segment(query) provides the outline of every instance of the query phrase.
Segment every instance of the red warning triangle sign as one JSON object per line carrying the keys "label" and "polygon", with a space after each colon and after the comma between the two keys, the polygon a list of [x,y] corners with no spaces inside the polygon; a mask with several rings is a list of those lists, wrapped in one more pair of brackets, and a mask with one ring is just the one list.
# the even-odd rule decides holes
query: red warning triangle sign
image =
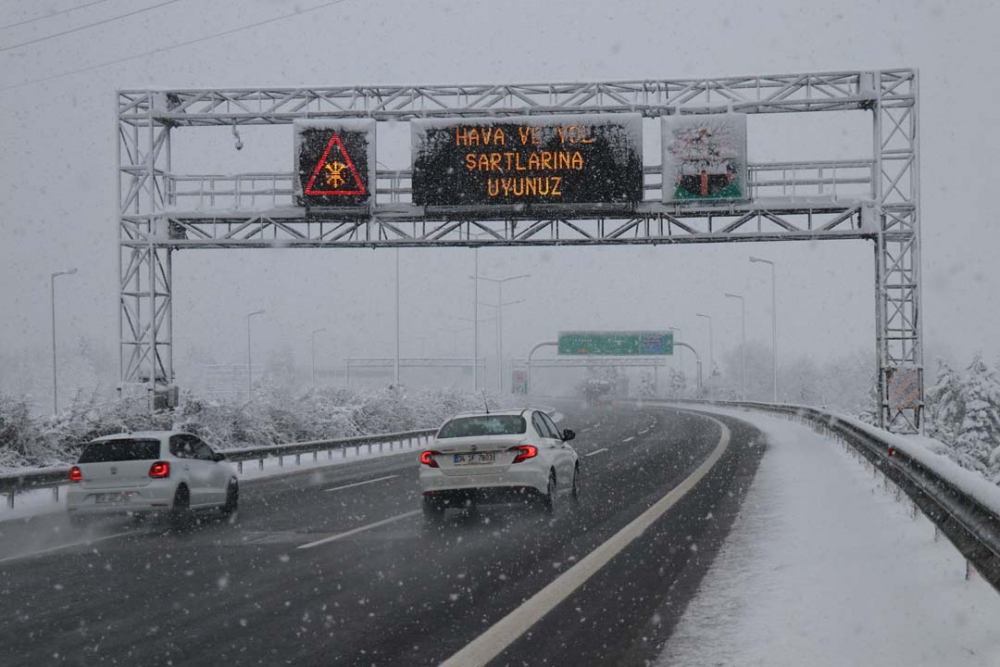
{"label": "red warning triangle sign", "polygon": [[338,134],[334,133],[330,139],[320,159],[314,169],[304,191],[304,195],[366,195],[366,189],[353,162],[346,150]]}

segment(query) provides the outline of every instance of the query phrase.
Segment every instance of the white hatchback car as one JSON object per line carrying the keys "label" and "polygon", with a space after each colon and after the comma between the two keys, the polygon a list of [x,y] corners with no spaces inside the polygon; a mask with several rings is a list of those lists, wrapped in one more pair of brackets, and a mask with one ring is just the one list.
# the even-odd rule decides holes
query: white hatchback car
{"label": "white hatchback car", "polygon": [[549,512],[554,510],[557,494],[564,490],[571,492],[574,498],[579,497],[580,469],[578,454],[567,442],[576,436],[570,429],[560,432],[548,414],[535,408],[508,411],[461,414],[450,419],[440,428],[432,445],[420,454],[420,478],[425,516],[432,521],[440,519],[448,507],[466,507],[477,503],[508,502],[523,499],[537,500]]}
{"label": "white hatchback car", "polygon": [[212,450],[203,440],[192,434],[172,431],[151,431],[115,435],[99,438],[86,444],[76,465],[71,468],[67,505],[71,517],[110,513],[169,512],[174,519],[184,519],[193,509],[218,508],[226,515],[236,512],[239,499],[238,481],[232,467],[224,462],[225,456]]}

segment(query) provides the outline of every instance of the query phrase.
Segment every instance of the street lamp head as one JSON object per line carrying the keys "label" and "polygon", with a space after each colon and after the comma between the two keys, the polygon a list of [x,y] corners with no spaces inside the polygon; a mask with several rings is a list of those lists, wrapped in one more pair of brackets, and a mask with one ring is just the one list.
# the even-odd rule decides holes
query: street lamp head
{"label": "street lamp head", "polygon": [[312,331],[312,335],[313,334],[326,331],[326,328],[324,327],[322,328],[316,329]]}
{"label": "street lamp head", "polygon": [[248,314],[248,318],[256,315],[264,314],[266,310],[262,309],[259,309],[261,310],[254,311]]}
{"label": "street lamp head", "polygon": [[701,313],[696,313],[696,316],[706,318],[711,319],[711,316],[707,314]]}
{"label": "street lamp head", "polygon": [[742,299],[744,298],[742,295],[726,292],[724,294],[725,297]]}
{"label": "street lamp head", "polygon": [[766,259],[760,258],[754,256],[750,256],[750,263],[763,263],[768,264],[774,266],[775,262]]}
{"label": "street lamp head", "polygon": [[65,272],[65,275],[69,275],[76,274],[78,270],[77,268],[71,268]]}

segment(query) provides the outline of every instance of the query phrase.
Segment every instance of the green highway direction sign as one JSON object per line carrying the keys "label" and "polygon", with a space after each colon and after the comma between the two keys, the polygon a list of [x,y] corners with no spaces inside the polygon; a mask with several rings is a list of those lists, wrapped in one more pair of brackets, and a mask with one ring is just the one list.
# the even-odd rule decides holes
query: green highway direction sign
{"label": "green highway direction sign", "polygon": [[673,355],[673,333],[669,331],[634,331],[632,332],[560,332],[558,338],[558,354],[563,355],[628,356]]}

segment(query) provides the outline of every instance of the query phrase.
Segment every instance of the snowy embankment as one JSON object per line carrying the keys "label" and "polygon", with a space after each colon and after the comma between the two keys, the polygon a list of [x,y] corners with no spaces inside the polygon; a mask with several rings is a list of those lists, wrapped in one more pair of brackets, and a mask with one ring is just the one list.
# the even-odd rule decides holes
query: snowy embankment
{"label": "snowy embankment", "polygon": [[935,539],[935,526],[884,486],[883,479],[845,447],[798,424],[759,414],[717,409],[757,425],[768,437],[768,448],[736,523],[700,588],[668,642],[658,666],[749,665],[785,666],[898,665],[935,667],[1000,665],[1000,634],[995,623],[1000,616],[1000,595],[975,574],[967,581],[965,560],[945,538]]}

